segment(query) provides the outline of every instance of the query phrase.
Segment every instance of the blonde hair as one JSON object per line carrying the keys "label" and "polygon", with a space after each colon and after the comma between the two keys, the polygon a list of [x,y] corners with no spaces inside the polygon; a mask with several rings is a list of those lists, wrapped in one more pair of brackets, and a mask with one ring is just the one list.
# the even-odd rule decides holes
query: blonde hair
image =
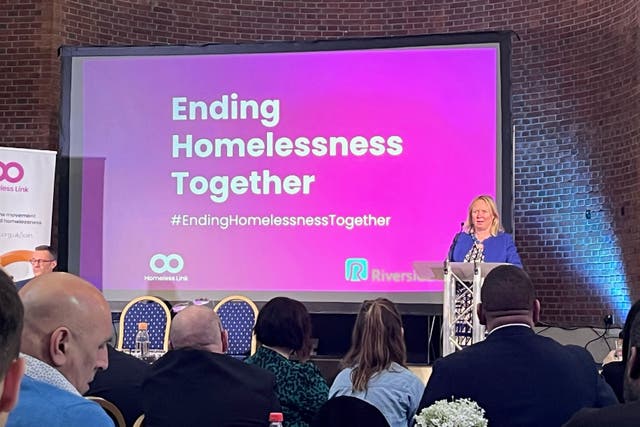
{"label": "blonde hair", "polygon": [[353,390],[358,391],[365,391],[369,381],[373,375],[386,369],[394,362],[406,367],[406,350],[403,333],[401,316],[393,303],[386,298],[380,298],[364,302],[358,314],[352,334],[352,344],[343,361],[343,366],[352,368],[351,379]]}
{"label": "blonde hair", "polygon": [[473,217],[472,213],[473,205],[478,201],[482,201],[486,203],[489,207],[493,216],[492,223],[490,227],[490,234],[495,237],[499,232],[504,230],[500,222],[500,219],[496,204],[494,200],[491,196],[487,195],[480,195],[473,199],[469,206],[467,218],[464,225],[464,230],[469,233],[475,231],[473,225]]}

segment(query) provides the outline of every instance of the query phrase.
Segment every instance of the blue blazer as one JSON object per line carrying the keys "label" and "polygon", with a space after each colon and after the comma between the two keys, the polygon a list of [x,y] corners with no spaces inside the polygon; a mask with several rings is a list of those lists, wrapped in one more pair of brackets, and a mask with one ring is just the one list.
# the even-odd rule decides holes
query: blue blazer
{"label": "blue blazer", "polygon": [[[499,232],[497,236],[491,236],[483,241],[484,249],[484,261],[495,263],[510,263],[518,266],[522,268],[522,263],[517,251],[515,244],[511,235],[504,232]],[[454,245],[449,254],[449,260],[455,262],[463,262],[466,255],[473,245],[474,241],[470,234],[465,232],[459,232],[454,239]]]}

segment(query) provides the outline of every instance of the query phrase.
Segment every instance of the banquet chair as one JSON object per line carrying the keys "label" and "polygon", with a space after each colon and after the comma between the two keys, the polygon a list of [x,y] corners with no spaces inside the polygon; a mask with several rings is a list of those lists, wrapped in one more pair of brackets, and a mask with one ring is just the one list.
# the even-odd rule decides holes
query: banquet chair
{"label": "banquet chair", "polygon": [[122,413],[117,406],[113,403],[105,399],[100,397],[90,396],[86,396],[86,399],[90,400],[99,404],[102,408],[107,414],[114,422],[116,427],[127,427]]}
{"label": "banquet chair", "polygon": [[324,427],[328,426],[335,427],[390,427],[384,415],[373,405],[361,399],[350,396],[338,396],[330,399],[322,405],[310,427]]}
{"label": "banquet chair", "polygon": [[214,308],[214,310],[220,318],[223,328],[227,331],[228,335],[229,347],[226,353],[238,359],[243,359],[253,354],[256,350],[256,339],[253,330],[258,314],[258,309],[254,302],[245,296],[237,295],[232,295],[221,300]]}
{"label": "banquet chair", "polygon": [[169,337],[169,331],[171,323],[171,317],[169,307],[159,298],[152,296],[142,296],[133,299],[125,306],[120,316],[117,347],[118,350],[128,349],[129,350],[135,349],[135,336],[138,330],[138,323],[143,322],[148,323],[148,331],[150,339],[149,349],[156,350],[168,351]]}
{"label": "banquet chair", "polygon": [[143,427],[144,423],[143,423],[145,416],[144,414],[143,414],[138,417],[133,425],[133,427]]}

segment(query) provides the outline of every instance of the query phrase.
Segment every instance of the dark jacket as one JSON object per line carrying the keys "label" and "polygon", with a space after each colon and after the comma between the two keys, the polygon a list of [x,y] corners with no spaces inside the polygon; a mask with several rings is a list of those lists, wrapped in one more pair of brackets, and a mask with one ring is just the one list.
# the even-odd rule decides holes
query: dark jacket
{"label": "dark jacket", "polygon": [[143,403],[145,416],[144,427],[187,426],[192,427],[231,426],[236,427],[267,426],[269,413],[275,411],[280,412],[280,407],[275,392],[275,377],[269,372],[256,366],[250,365],[226,355],[200,350],[186,348],[170,351],[152,365],[149,375],[143,384]]}
{"label": "dark jacket", "polygon": [[559,426],[566,422],[575,412],[584,407],[600,407],[618,403],[615,394],[598,373],[592,356],[580,346],[563,346],[550,338],[537,335],[529,327],[512,325],[495,330],[485,340],[436,361],[421,401],[421,409],[441,399],[460,398],[469,398],[477,402],[486,412],[490,427]]}
{"label": "dark jacket", "polygon": [[140,360],[135,357],[116,350],[109,344],[108,349],[109,366],[107,370],[97,372],[94,379],[85,395],[101,397],[115,404],[122,413],[128,426],[132,425],[143,412],[142,407],[142,384],[150,366],[145,362]]}

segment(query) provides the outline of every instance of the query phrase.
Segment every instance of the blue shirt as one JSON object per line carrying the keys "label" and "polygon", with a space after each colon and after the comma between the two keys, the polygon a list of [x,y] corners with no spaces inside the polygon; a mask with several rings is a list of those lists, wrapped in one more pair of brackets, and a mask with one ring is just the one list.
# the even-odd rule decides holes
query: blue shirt
{"label": "blue shirt", "polygon": [[26,375],[22,379],[18,403],[14,410],[10,412],[6,427],[40,427],[44,426],[51,427],[114,427],[114,423],[99,405],[80,396],[61,389],[49,384],[34,379]]}
{"label": "blue shirt", "polygon": [[344,369],[337,375],[329,392],[329,398],[337,396],[352,396],[365,400],[382,412],[391,427],[405,427],[414,425],[413,417],[417,411],[424,388],[422,381],[409,370],[396,363],[392,363],[389,369],[375,374],[368,382],[366,391],[354,391],[351,382],[351,368]]}

